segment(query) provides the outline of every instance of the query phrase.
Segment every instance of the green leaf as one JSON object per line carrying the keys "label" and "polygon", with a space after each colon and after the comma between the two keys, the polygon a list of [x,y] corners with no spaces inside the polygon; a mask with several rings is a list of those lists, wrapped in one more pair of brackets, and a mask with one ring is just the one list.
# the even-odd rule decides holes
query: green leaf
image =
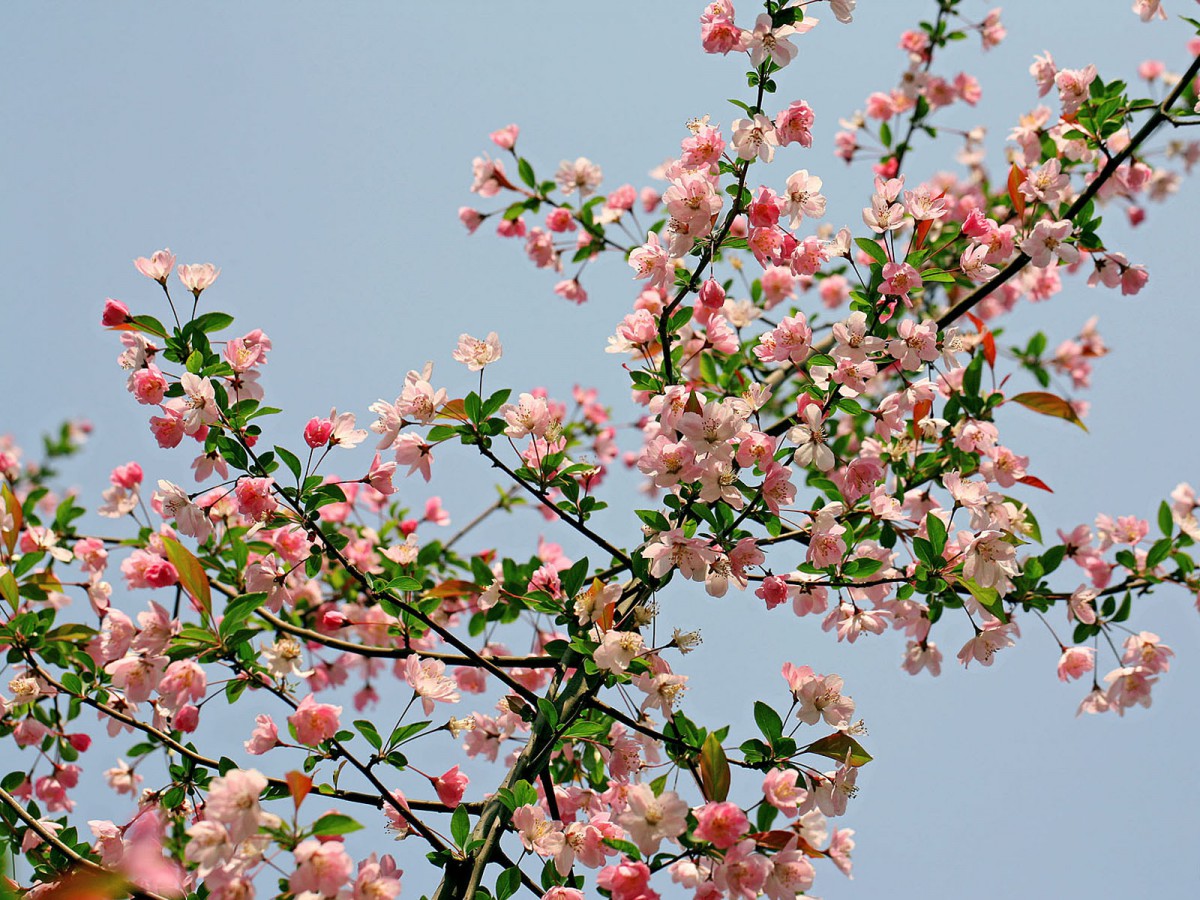
{"label": "green leaf", "polygon": [[947,537],[947,533],[946,526],[939,517],[931,513],[928,513],[925,522],[927,532],[932,548],[937,556],[941,556],[946,545]]}
{"label": "green leaf", "polygon": [[194,319],[191,324],[196,328],[205,333],[212,333],[225,329],[234,323],[234,317],[228,314],[221,312],[209,312],[201,315]]}
{"label": "green leaf", "polygon": [[518,159],[518,173],[520,178],[527,186],[536,191],[537,189],[537,181],[532,167],[528,161],[523,157]]}
{"label": "green leaf", "polygon": [[526,805],[534,805],[538,803],[538,795],[536,789],[527,781],[521,779],[514,784],[512,790],[515,804],[514,808]]}
{"label": "green leaf", "polygon": [[610,838],[605,838],[602,842],[606,845],[612,847],[627,856],[632,860],[636,862],[641,860],[641,854],[639,848],[630,842],[622,840]]}
{"label": "green leaf", "polygon": [[1165,500],[1161,502],[1158,512],[1158,523],[1160,530],[1164,536],[1170,537],[1173,532],[1174,525],[1173,516],[1170,507]]}
{"label": "green leaf", "polygon": [[354,720],[353,725],[366,740],[377,750],[381,749],[382,745],[382,739],[374,725],[368,720]]}
{"label": "green leaf", "polygon": [[227,605],[219,629],[219,635],[223,640],[236,631],[265,601],[268,595],[264,592],[256,592],[233,598]]}
{"label": "green leaf", "polygon": [[465,807],[460,805],[455,810],[452,816],[451,825],[451,834],[455,842],[458,847],[465,847],[466,842],[470,834],[470,825],[469,816]]}
{"label": "green leaf", "polygon": [[848,735],[839,731],[817,741],[807,747],[806,752],[817,754],[854,767],[860,767],[874,759],[858,742]]}
{"label": "green leaf", "polygon": [[1147,554],[1145,567],[1147,571],[1152,570],[1164,561],[1170,554],[1172,547],[1172,541],[1169,537],[1165,537],[1156,542],[1151,548]]}
{"label": "green leaf", "polygon": [[979,604],[997,619],[1003,623],[1008,623],[1009,619],[1003,605],[1002,599],[997,591],[993,588],[983,588],[972,579],[960,579],[963,585]]}
{"label": "green leaf", "polygon": [[147,315],[139,315],[131,317],[131,322],[137,330],[160,337],[167,337],[167,332],[164,326],[157,318]]}
{"label": "green leaf", "polygon": [[429,721],[423,721],[404,725],[398,725],[393,731],[388,740],[388,746],[393,747],[420,733],[432,723]]}
{"label": "green leaf", "polygon": [[883,567],[883,562],[875,559],[860,558],[848,561],[841,568],[841,574],[847,578],[861,579],[876,573]]}
{"label": "green leaf", "polygon": [[347,834],[360,830],[364,827],[352,818],[343,814],[329,813],[317,819],[313,826],[313,834],[319,836],[327,836]]}
{"label": "green leaf", "polygon": [[521,882],[521,870],[515,866],[506,869],[498,876],[496,884],[496,900],[507,900],[516,893],[520,886]]}
{"label": "green leaf", "polygon": [[298,483],[301,477],[302,471],[302,467],[298,458],[286,448],[277,445],[274,447],[276,454],[293,474]]}
{"label": "green leaf", "polygon": [[856,238],[855,243],[858,247],[875,261],[880,264],[885,264],[889,261],[886,250],[875,241],[867,238]]}
{"label": "green leaf", "polygon": [[962,383],[964,393],[970,396],[978,396],[980,389],[984,358],[982,354],[975,355],[968,365],[964,374]]}
{"label": "green leaf", "polygon": [[772,708],[761,701],[755,701],[754,706],[754,718],[764,736],[773,744],[782,736],[783,728],[783,723],[778,713]]}
{"label": "green leaf", "polygon": [[934,553],[932,545],[929,540],[915,536],[913,539],[913,550],[918,559],[932,569],[937,569],[941,567],[942,563],[939,554]]}
{"label": "green leaf", "polygon": [[419,591],[423,590],[423,585],[421,581],[411,576],[400,576],[392,580],[381,586],[377,586],[376,590],[398,592],[406,592]]}

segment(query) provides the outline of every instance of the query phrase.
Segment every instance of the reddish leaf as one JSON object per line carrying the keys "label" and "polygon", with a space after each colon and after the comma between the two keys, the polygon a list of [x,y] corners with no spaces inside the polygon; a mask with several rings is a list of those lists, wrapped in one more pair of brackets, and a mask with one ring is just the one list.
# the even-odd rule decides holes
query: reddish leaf
{"label": "reddish leaf", "polygon": [[978,317],[970,312],[965,313],[969,319],[975,326],[978,332],[983,333],[986,329],[984,322]]}
{"label": "reddish leaf", "polygon": [[928,400],[923,400],[914,405],[912,424],[914,438],[918,434],[921,422],[931,412],[932,406],[932,402]]}
{"label": "reddish leaf", "polygon": [[778,829],[765,832],[755,832],[746,836],[755,841],[758,846],[775,850],[782,850],[798,838],[794,832]]}
{"label": "reddish leaf", "polygon": [[285,777],[288,788],[296,809],[300,808],[301,804],[312,788],[313,782],[312,778],[298,771],[289,771]]}
{"label": "reddish leaf", "polygon": [[1054,394],[1046,392],[1024,392],[1008,399],[1041,414],[1064,419],[1077,425],[1085,431],[1086,427],[1068,401]]}
{"label": "reddish leaf", "polygon": [[983,334],[983,341],[982,341],[985,359],[990,367],[994,369],[996,357],[996,347],[993,333],[986,330]]}
{"label": "reddish leaf", "polygon": [[446,402],[438,411],[437,418],[447,418],[456,420],[462,422],[469,422],[470,420],[465,411],[465,405],[463,399],[454,399]]}
{"label": "reddish leaf", "polygon": [[17,542],[18,536],[23,526],[23,510],[7,483],[0,483],[0,494],[3,498],[5,508],[12,518],[12,527],[0,533],[7,552],[11,556]]}
{"label": "reddish leaf", "polygon": [[475,583],[462,580],[452,579],[442,582],[426,592],[426,596],[442,598],[451,598],[479,594],[479,587]]}
{"label": "reddish leaf", "polygon": [[208,579],[198,559],[177,541],[170,537],[163,537],[162,541],[169,560],[178,572],[180,583],[192,599],[196,607],[211,619],[212,615],[211,592]]}
{"label": "reddish leaf", "polygon": [[709,801],[723,802],[727,797],[730,785],[730,766],[725,753],[719,741],[714,734],[709,733],[701,749],[700,764],[700,773]]}
{"label": "reddish leaf", "polygon": [[120,875],[112,872],[87,868],[80,865],[75,865],[62,874],[44,891],[39,891],[39,896],[45,900],[108,900],[114,898],[130,896],[129,883]]}
{"label": "reddish leaf", "polygon": [[920,250],[926,237],[934,222],[934,219],[925,219],[918,222],[914,237],[913,250]]}
{"label": "reddish leaf", "polygon": [[1049,492],[1053,493],[1053,490],[1037,477],[1027,475],[1017,480],[1021,483]]}
{"label": "reddish leaf", "polygon": [[1026,206],[1025,196],[1019,191],[1019,186],[1026,178],[1026,172],[1014,163],[1011,168],[1008,178],[1008,193],[1017,217],[1023,217]]}
{"label": "reddish leaf", "polygon": [[19,591],[19,586],[11,571],[5,566],[0,566],[0,594],[10,603],[15,613],[19,608],[20,604]]}

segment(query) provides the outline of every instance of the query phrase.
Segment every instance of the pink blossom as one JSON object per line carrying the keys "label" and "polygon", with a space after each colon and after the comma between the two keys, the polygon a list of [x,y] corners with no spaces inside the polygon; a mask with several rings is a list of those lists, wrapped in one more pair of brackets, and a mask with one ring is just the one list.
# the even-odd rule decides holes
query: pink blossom
{"label": "pink blossom", "polygon": [[496,332],[490,332],[485,339],[474,338],[467,334],[460,334],[456,348],[451,355],[454,359],[466,365],[470,371],[479,371],[486,366],[499,360],[502,355],[502,347]]}
{"label": "pink blossom", "polygon": [[733,51],[742,51],[746,49],[748,33],[735,24],[731,15],[712,15],[701,19],[701,41],[703,49],[708,53],[716,53],[727,54]]}
{"label": "pink blossom", "polygon": [[261,755],[279,745],[278,732],[277,727],[269,715],[260,714],[256,716],[256,726],[251,735],[250,739],[244,742],[245,750],[252,755]]}
{"label": "pink blossom", "polygon": [[178,266],[177,274],[180,280],[189,291],[196,297],[214,283],[221,270],[210,263],[183,265]]}
{"label": "pink blossom", "polygon": [[453,808],[458,806],[469,783],[468,775],[459,771],[459,767],[456,765],[445,773],[431,780],[440,801],[447,806]]}
{"label": "pink blossom", "polygon": [[774,125],[780,146],[785,146],[792,143],[797,143],[806,148],[812,146],[812,136],[811,131],[815,118],[812,108],[803,100],[792,101],[789,107],[777,114]]}
{"label": "pink blossom", "polygon": [[907,263],[900,263],[888,262],[883,267],[884,282],[879,289],[881,294],[890,295],[900,295],[907,305],[911,305],[908,295],[912,291],[921,288],[922,280],[917,270]]}
{"label": "pink blossom", "polygon": [[561,191],[569,197],[577,188],[582,199],[594,192],[602,179],[601,168],[583,156],[572,162],[566,160],[562,161],[555,175],[555,179]]}
{"label": "pink blossom", "polygon": [[1073,116],[1089,96],[1089,88],[1097,73],[1095,65],[1089,65],[1085,68],[1080,70],[1060,70],[1056,73],[1054,82],[1058,89],[1064,116]]}
{"label": "pink blossom", "polygon": [[626,859],[616,865],[604,867],[597,875],[597,885],[611,893],[612,900],[657,900],[658,894],[649,888],[651,872],[648,866],[643,862],[634,862]]}
{"label": "pink blossom", "polygon": [[694,833],[697,840],[708,841],[718,848],[724,850],[733,846],[749,831],[750,823],[742,809],[734,803],[711,801],[693,811],[698,823]]}
{"label": "pink blossom", "polygon": [[972,660],[977,661],[986,666],[992,665],[995,653],[999,650],[1014,645],[1014,641],[1010,635],[1010,626],[997,624],[987,626],[964,644],[958,655],[958,659],[967,667]]}
{"label": "pink blossom", "polygon": [[789,361],[795,364],[800,364],[807,358],[811,351],[812,332],[803,313],[798,312],[793,316],[786,316],[776,328],[762,335],[758,345],[754,347],[754,355],[765,361]]}
{"label": "pink blossom", "polygon": [[633,249],[629,256],[628,263],[635,271],[634,279],[649,279],[650,286],[666,289],[670,287],[674,278],[674,265],[666,249],[660,246],[658,234],[654,232],[648,232],[646,244]]}
{"label": "pink blossom", "polygon": [[157,688],[164,702],[169,708],[176,709],[188,702],[196,703],[204,698],[207,686],[205,671],[194,659],[180,659],[169,664]]}
{"label": "pink blossom", "polygon": [[456,703],[460,698],[453,679],[445,675],[445,662],[433,659],[421,659],[415,654],[408,657],[404,663],[404,678],[422,700],[422,705],[426,715],[431,714],[434,708],[434,701],[449,703]]}
{"label": "pink blossom", "polygon": [[1110,707],[1122,717],[1126,709],[1139,705],[1149,709],[1152,703],[1151,690],[1158,676],[1142,666],[1127,666],[1113,670],[1105,676],[1104,681],[1110,685],[1106,693],[1106,699]]}
{"label": "pink blossom", "polygon": [[134,260],[134,264],[140,273],[164,285],[175,263],[176,257],[168,248],[154,252],[150,258],[140,257]]}
{"label": "pink blossom", "polygon": [[808,805],[807,781],[803,781],[800,773],[794,769],[772,769],[765,777],[761,788],[766,801],[788,817],[798,816],[800,807]]}
{"label": "pink blossom", "polygon": [[664,791],[657,796],[648,784],[643,783],[633,786],[626,795],[626,807],[617,820],[644,855],[649,856],[657,852],[663,838],[675,838],[687,829],[688,805],[673,791]]}
{"label": "pink blossom", "polygon": [[1064,648],[1057,667],[1058,680],[1065,681],[1077,679],[1094,669],[1094,662],[1095,652],[1094,648],[1078,647]]}
{"label": "pink blossom", "polygon": [[772,161],[775,149],[780,144],[772,121],[759,112],[753,119],[735,119],[732,124],[731,143],[739,159],[748,160],[758,158],[767,163]]}
{"label": "pink blossom", "polygon": [[644,641],[640,634],[634,631],[610,630],[604,634],[602,641],[593,653],[593,659],[597,667],[615,673],[625,672],[632,660],[646,651]]}
{"label": "pink blossom", "polygon": [[353,869],[352,860],[340,842],[324,842],[311,838],[300,843],[293,852],[297,863],[297,869],[289,876],[288,887],[295,894],[307,891],[334,898],[349,880]]}
{"label": "pink blossom", "polygon": [[758,897],[771,870],[772,862],[756,852],[754,840],[745,840],[739,842],[727,851],[722,861],[714,870],[714,881],[716,886],[725,892],[726,896],[746,900],[753,900]]}
{"label": "pink blossom", "polygon": [[264,521],[272,515],[279,506],[272,492],[274,481],[270,478],[242,478],[238,482],[234,492],[239,512],[256,521]]}
{"label": "pink blossom", "polygon": [[317,702],[312,694],[307,694],[287,720],[295,730],[296,738],[299,742],[308,746],[315,746],[334,736],[339,727],[339,719],[343,707]]}
{"label": "pink blossom", "polygon": [[165,656],[144,656],[140,654],[131,653],[105,666],[105,672],[111,676],[113,685],[123,691],[127,702],[136,703],[146,702],[162,677],[168,661]]}
{"label": "pink blossom", "polygon": [[500,148],[506,150],[512,150],[517,140],[519,133],[519,127],[515,124],[510,124],[489,134],[489,138]]}
{"label": "pink blossom", "polygon": [[1170,659],[1175,653],[1166,645],[1162,643],[1158,635],[1146,630],[1127,638],[1124,644],[1125,651],[1121,660],[1128,665],[1139,666],[1147,672],[1156,674],[1168,671],[1170,667]]}
{"label": "pink blossom", "polygon": [[787,39],[792,35],[805,33],[817,25],[818,20],[806,16],[800,24],[774,27],[770,15],[763,13],[758,16],[753,30],[747,37],[746,48],[749,52],[752,65],[761,66],[769,57],[777,66],[784,67],[796,57],[799,49]]}
{"label": "pink blossom", "polygon": [[236,844],[257,833],[262,813],[258,797],[267,785],[267,779],[256,770],[234,769],[211,781],[205,807],[206,818],[229,829],[231,840]]}

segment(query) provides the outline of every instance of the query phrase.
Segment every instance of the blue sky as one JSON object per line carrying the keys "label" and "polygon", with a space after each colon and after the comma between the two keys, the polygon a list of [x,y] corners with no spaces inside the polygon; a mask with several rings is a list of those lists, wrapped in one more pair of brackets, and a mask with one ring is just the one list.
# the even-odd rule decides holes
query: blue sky
{"label": "blue sky", "polygon": [[[603,4],[385,4],[9,4],[0,11],[0,113],[8,124],[0,264],[4,273],[1,428],[27,444],[66,416],[87,416],[97,427],[87,453],[64,473],[94,503],[112,466],[137,457],[151,477],[185,481],[186,459],[157,449],[115,366],[117,342],[97,325],[106,295],[162,316],[157,288],[137,274],[129,260],[168,245],[186,262],[213,261],[224,273],[203,303],[237,315],[240,328],[264,327],[276,344],[264,376],[270,400],[287,411],[274,424],[276,440],[298,437],[302,422],[335,406],[366,416],[371,401],[395,396],[405,372],[432,358],[442,385],[465,392],[471,381],[449,357],[458,333],[500,331],[507,354],[489,381],[523,390],[539,383],[564,397],[575,382],[600,386],[620,409],[627,381],[603,344],[635,295],[628,268],[615,261],[588,270],[591,302],[577,309],[551,294],[553,278],[527,264],[519,248],[482,233],[468,239],[454,215],[469,196],[471,158],[490,149],[486,132],[513,121],[522,126],[521,148],[546,178],[561,159],[586,155],[604,167],[607,186],[647,183],[646,172],[676,151],[685,120],[705,113],[727,125],[736,112],[723,98],[746,97],[741,61],[703,55],[697,41],[699,4],[615,1]],[[844,824],[857,829],[856,879],[824,871],[816,892],[825,897],[1191,896],[1198,839],[1195,698],[1200,695],[1200,622],[1190,596],[1169,590],[1137,603],[1133,623],[1163,636],[1180,654],[1149,709],[1117,718],[1073,718],[1080,690],[1055,681],[1056,646],[1032,630],[990,670],[960,670],[950,641],[942,678],[910,678],[898,669],[903,642],[891,635],[839,646],[815,622],[766,613],[752,596],[712,600],[695,591],[673,590],[663,601],[671,624],[702,627],[709,639],[688,661],[694,684],[685,708],[696,717],[751,725],[749,699],[777,690],[783,660],[841,673],[870,729],[874,756]],[[1049,305],[1026,305],[1008,321],[1013,344],[1044,328],[1054,345],[1095,314],[1113,352],[1096,366],[1089,435],[1056,421],[1014,411],[1001,423],[1008,442],[1056,492],[1030,496],[1047,535],[1105,513],[1149,516],[1178,481],[1196,481],[1196,311],[1191,270],[1195,185],[1185,181],[1180,196],[1132,233],[1118,223],[1110,242],[1151,269],[1150,288],[1134,299],[1073,283]],[[1190,29],[1178,22],[1141,25],[1124,1],[1058,0],[1052,4],[1008,3],[1009,40],[985,56],[973,40],[958,45],[943,65],[976,73],[985,91],[979,110],[949,112],[951,126],[986,125],[993,153],[1015,119],[1037,101],[1025,67],[1046,48],[1066,67],[1102,59],[1101,76],[1133,79],[1136,63],[1152,56],[1182,71]],[[904,63],[895,38],[935,4],[863,1],[852,27],[824,20],[780,79],[779,105],[803,97],[817,109],[816,144],[766,171],[781,180],[801,166],[824,178],[831,223],[854,225],[871,189],[865,168],[847,168],[831,154],[836,121],[893,84]],[[450,481],[434,485],[460,523],[491,496],[489,472],[459,454]],[[909,170],[913,182],[953,165],[953,146],[918,145]],[[640,501],[629,479],[609,500],[617,509]],[[527,513],[513,524],[532,539],[547,526]],[[609,515],[610,534],[631,537],[632,517]],[[966,13],[979,19],[991,6],[967,0]],[[427,494],[423,484],[407,484],[415,503]],[[548,534],[579,554],[570,536]]]}

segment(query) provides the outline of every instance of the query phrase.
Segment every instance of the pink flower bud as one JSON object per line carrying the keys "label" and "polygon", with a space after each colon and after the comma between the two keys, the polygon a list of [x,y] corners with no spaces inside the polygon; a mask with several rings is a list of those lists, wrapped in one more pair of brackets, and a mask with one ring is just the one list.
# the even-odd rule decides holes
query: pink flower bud
{"label": "pink flower bud", "polygon": [[113,469],[109,480],[114,484],[129,490],[133,489],[142,482],[144,475],[143,470],[137,462],[130,462]]}
{"label": "pink flower bud", "polygon": [[187,704],[180,708],[175,715],[173,721],[174,727],[183,732],[188,733],[193,732],[198,725],[199,713],[199,709],[195,705]]}
{"label": "pink flower bud", "polygon": [[467,775],[459,771],[459,766],[455,766],[439,777],[430,779],[441,802],[452,808],[457,807],[461,801],[469,780]]}
{"label": "pink flower bud", "polygon": [[316,449],[326,445],[333,431],[333,422],[325,418],[313,417],[307,424],[304,430],[304,441],[312,448]]}
{"label": "pink flower bud", "polygon": [[721,286],[715,279],[710,278],[704,282],[699,291],[699,302],[704,306],[713,310],[720,309],[723,305],[726,297],[724,289]]}
{"label": "pink flower bud", "polygon": [[89,735],[82,733],[78,733],[65,736],[72,747],[79,752],[86,752],[89,748],[92,740]]}
{"label": "pink flower bud", "polygon": [[515,124],[511,124],[499,130],[492,132],[489,136],[494,143],[503,150],[511,150],[515,145],[519,132],[519,127]]}
{"label": "pink flower bud", "polygon": [[484,217],[479,211],[469,207],[464,206],[459,208],[458,213],[458,217],[460,221],[467,229],[469,234],[473,234],[482,222]]}
{"label": "pink flower bud", "polygon": [[130,310],[121,302],[111,298],[107,298],[102,313],[101,324],[107,327],[113,327],[125,324],[130,320]]}
{"label": "pink flower bud", "polygon": [[321,624],[323,630],[333,631],[344,627],[349,623],[349,619],[341,613],[334,610],[329,610],[322,615]]}

